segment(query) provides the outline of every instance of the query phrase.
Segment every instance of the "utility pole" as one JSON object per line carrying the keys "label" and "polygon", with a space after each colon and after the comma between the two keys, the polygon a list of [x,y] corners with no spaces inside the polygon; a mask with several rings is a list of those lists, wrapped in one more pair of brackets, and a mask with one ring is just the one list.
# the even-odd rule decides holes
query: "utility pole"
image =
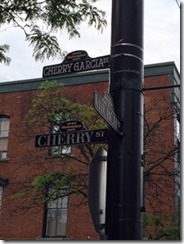
{"label": "utility pole", "polygon": [[106,210],[106,217],[105,232],[108,240],[142,240],[142,219],[141,215],[142,181],[141,159],[143,152],[143,95],[142,91],[144,74],[143,55],[143,0],[112,0],[112,16],[111,51],[110,80],[110,94],[112,98],[115,112],[118,119],[122,121],[122,129],[123,135],[119,134],[111,128],[109,128],[108,154],[107,169],[107,187]]}

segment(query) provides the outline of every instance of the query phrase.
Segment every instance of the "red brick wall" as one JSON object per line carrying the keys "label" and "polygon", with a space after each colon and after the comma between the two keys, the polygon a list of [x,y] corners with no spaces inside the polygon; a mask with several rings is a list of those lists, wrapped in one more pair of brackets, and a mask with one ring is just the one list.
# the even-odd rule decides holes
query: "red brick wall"
{"label": "red brick wall", "polygon": [[[157,213],[174,214],[174,178],[172,174],[169,178],[163,175],[167,172],[173,174],[174,169],[173,158],[172,154],[168,159],[164,158],[167,153],[171,152],[174,148],[174,117],[173,110],[170,103],[170,89],[161,89],[155,90],[145,91],[145,112],[145,116],[150,127],[151,123],[156,126],[152,134],[151,141],[146,140],[145,150],[148,150],[148,154],[146,156],[146,161],[145,170],[152,168],[151,172],[150,181],[154,182],[154,184],[150,183],[149,180],[145,184],[145,194],[151,196],[145,198],[146,213]],[[146,78],[145,87],[153,87],[166,86],[170,85],[169,81],[168,76],[159,76]],[[154,165],[159,165],[155,168]]]}
{"label": "red brick wall", "polygon": [[[4,188],[3,201],[0,219],[0,235],[6,240],[21,240],[37,239],[42,236],[43,212],[43,207],[28,210],[25,214],[18,215],[15,211],[21,206],[24,207],[25,202],[22,199],[21,204],[14,199],[13,194],[23,187],[26,178],[28,186],[31,176],[41,174],[47,167],[47,171],[57,169],[64,170],[65,166],[60,163],[56,163],[49,160],[42,161],[36,160],[37,156],[42,154],[44,159],[45,149],[39,149],[34,147],[34,138],[30,138],[29,140],[23,140],[22,136],[25,131],[21,125],[25,115],[30,108],[31,102],[37,91],[26,91],[24,92],[6,93],[0,94],[0,115],[4,114],[10,116],[10,130],[8,148],[8,161],[0,161],[0,177],[4,177],[9,179],[9,184]],[[69,239],[76,240],[99,239],[99,235],[95,232],[88,209],[86,204],[78,206],[70,204],[68,213],[67,236]],[[67,96],[75,97],[78,102],[92,104],[93,91],[97,90],[102,95],[108,88],[108,82],[100,82],[98,83],[69,86],[65,88]],[[159,196],[161,195],[163,204],[159,204],[155,199],[154,203],[156,210],[162,211],[163,209],[169,213],[173,213],[174,200],[172,191],[169,185],[167,189],[167,185],[161,183],[161,189],[163,186],[168,191],[171,191],[172,194],[168,195],[159,190]],[[159,76],[155,77],[150,77],[145,79],[145,86],[168,85],[169,80],[167,76]],[[167,99],[167,103],[169,103],[169,91],[168,90],[148,91],[145,92],[145,103],[147,104],[152,103],[151,98],[156,98],[164,94]],[[167,126],[171,129],[166,133],[162,132],[163,144],[168,144],[168,148],[173,146],[173,135],[172,131],[173,127],[173,122],[168,122]],[[73,203],[77,201],[77,197],[70,197],[68,202]],[[146,201],[147,212],[152,211],[149,203]],[[151,121],[157,115],[153,113],[150,115]],[[28,196],[30,201],[25,203],[32,204],[31,196]],[[173,169],[170,163],[169,164],[172,172]],[[152,192],[152,188],[148,190]]]}

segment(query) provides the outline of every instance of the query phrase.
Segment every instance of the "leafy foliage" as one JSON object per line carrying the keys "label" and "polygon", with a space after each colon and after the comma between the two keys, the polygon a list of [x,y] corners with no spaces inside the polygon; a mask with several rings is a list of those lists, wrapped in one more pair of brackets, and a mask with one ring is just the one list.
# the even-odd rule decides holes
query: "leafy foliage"
{"label": "leafy foliage", "polygon": [[[47,59],[56,57],[58,55],[62,56],[62,52],[60,47],[56,36],[52,35],[52,33],[64,30],[66,30],[70,38],[76,37],[80,37],[79,29],[79,25],[83,22],[87,22],[89,26],[94,26],[97,30],[102,31],[107,23],[105,19],[105,12],[96,8],[94,3],[99,0],[29,0],[4,0],[0,2],[0,26],[7,25],[15,27],[19,27],[24,32],[26,39],[33,48],[33,55],[36,61],[40,60],[43,61],[46,57]],[[10,63],[10,59],[2,55],[8,50],[5,47],[0,49],[0,62],[4,62],[6,64]]]}
{"label": "leafy foliage", "polygon": [[[51,172],[46,174],[40,175],[35,177],[32,183],[32,185],[35,191],[39,192],[37,193],[42,193],[44,194],[47,188],[48,189],[50,187],[54,189],[54,194],[48,196],[47,194],[47,199],[43,199],[46,200],[46,201],[54,198],[61,197],[61,189],[67,188],[67,193],[68,194],[75,193],[77,192],[77,187],[72,175],[72,172],[65,174],[67,173],[55,172]],[[64,190],[63,192],[63,196],[66,195],[66,193]]]}
{"label": "leafy foliage", "polygon": [[151,215],[148,214],[144,216],[144,237],[149,240],[180,240],[180,226],[176,217],[177,216],[169,216],[165,214]]}
{"label": "leafy foliage", "polygon": [[9,65],[9,64],[11,60],[10,58],[5,55],[8,50],[9,52],[9,45],[5,44],[3,45],[1,45],[0,48],[0,62],[5,64]]}
{"label": "leafy foliage", "polygon": [[[40,86],[40,91],[32,102],[32,105],[25,118],[24,123],[26,131],[26,135],[30,138],[28,132],[35,136],[35,132],[45,134],[50,132],[51,128],[56,128],[56,133],[58,128],[64,121],[70,120],[85,121],[84,127],[87,129],[104,129],[106,126],[102,119],[95,111],[93,107],[73,101],[67,97],[67,92],[65,92],[65,87],[57,81],[45,81]],[[50,186],[52,186],[54,190],[54,197],[60,195],[60,191],[62,188],[67,186],[67,194],[79,194],[84,197],[86,202],[87,196],[88,165],[92,158],[96,149],[97,145],[75,145],[75,154],[69,155],[59,154],[58,158],[53,156],[52,163],[54,159],[59,161],[70,159],[74,163],[66,165],[64,171],[56,171],[54,170],[48,171],[48,167],[44,173],[38,174],[33,178],[31,187],[38,195],[39,193],[43,196],[40,201],[46,201],[53,196],[47,196],[47,199],[43,198],[46,189]],[[78,163],[79,162],[81,166],[76,167],[74,162]],[[45,162],[45,157],[44,160],[43,165]]]}
{"label": "leafy foliage", "polygon": [[25,119],[26,123],[30,125],[36,127],[41,129],[39,130],[49,130],[50,124],[59,125],[66,120],[75,119],[79,121],[85,121],[85,125],[89,130],[90,128],[97,129],[101,129],[105,127],[103,120],[98,116],[97,116],[95,111],[92,107],[82,104],[73,101],[66,98],[65,94],[65,90],[63,86],[59,82],[55,81],[44,81],[40,86],[40,92],[37,96],[33,101],[32,105],[32,109],[29,110]]}

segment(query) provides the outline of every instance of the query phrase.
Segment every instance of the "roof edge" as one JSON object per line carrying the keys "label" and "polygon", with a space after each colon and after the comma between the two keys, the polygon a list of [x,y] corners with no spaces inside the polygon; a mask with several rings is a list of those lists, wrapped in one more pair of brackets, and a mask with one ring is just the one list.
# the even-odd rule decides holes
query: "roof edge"
{"label": "roof edge", "polygon": [[[10,81],[4,82],[0,82],[0,93],[16,92],[33,90],[37,90],[42,82],[46,80],[57,80],[66,86],[84,84],[100,82],[106,82],[109,78],[109,71],[110,70],[107,69],[103,70],[99,70],[84,72],[76,73],[67,75],[59,76],[48,78],[38,78],[22,80]],[[151,64],[144,65],[144,77],[163,75],[171,75],[178,76],[175,78],[180,79],[180,75],[174,62],[172,61],[170,62]]]}

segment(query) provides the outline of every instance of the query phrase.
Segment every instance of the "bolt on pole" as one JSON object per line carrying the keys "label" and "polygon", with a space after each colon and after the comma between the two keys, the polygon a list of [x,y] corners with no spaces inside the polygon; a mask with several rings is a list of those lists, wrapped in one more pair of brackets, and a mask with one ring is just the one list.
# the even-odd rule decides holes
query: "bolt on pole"
{"label": "bolt on pole", "polygon": [[143,152],[143,93],[142,93],[144,73],[143,56],[143,0],[112,0],[112,17],[111,50],[110,81],[110,88],[109,92],[112,98],[116,115],[121,122],[123,135],[120,135],[111,128],[109,128],[108,153],[107,170],[107,187],[106,210],[106,216],[105,233],[108,240],[142,240],[142,216],[141,212],[142,192],[142,178],[141,159]]}

